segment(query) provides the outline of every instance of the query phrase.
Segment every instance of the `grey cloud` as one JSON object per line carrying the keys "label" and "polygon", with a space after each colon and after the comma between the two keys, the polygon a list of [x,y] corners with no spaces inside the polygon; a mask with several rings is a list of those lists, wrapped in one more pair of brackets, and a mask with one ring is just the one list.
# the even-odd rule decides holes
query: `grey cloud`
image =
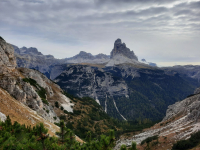
{"label": "grey cloud", "polygon": [[179,0],[97,0],[97,3],[100,4],[110,3],[115,4],[123,3],[134,4],[138,3],[143,4],[155,3],[158,4],[164,4],[174,2]]}
{"label": "grey cloud", "polygon": [[[13,33],[22,34],[28,34],[35,37],[39,36],[52,41],[60,41],[63,43],[67,41],[76,41],[72,43],[81,43],[78,41],[91,41],[100,39],[106,43],[107,42],[106,38],[118,38],[119,36],[126,37],[132,37],[138,39],[134,36],[138,31],[142,36],[141,41],[146,38],[146,34],[150,34],[153,39],[155,34],[166,35],[180,35],[185,34],[189,38],[199,33],[200,27],[200,1],[194,2],[186,2],[187,0],[182,1],[178,0],[89,0],[85,1],[77,0],[61,0],[57,1],[51,0],[7,0],[5,1],[0,1],[0,30],[5,28],[9,30]],[[159,38],[155,41],[161,40]],[[177,4],[174,2],[180,2]],[[176,49],[181,49],[180,47]],[[169,8],[169,4],[171,4]],[[156,48],[152,48],[152,50]]]}

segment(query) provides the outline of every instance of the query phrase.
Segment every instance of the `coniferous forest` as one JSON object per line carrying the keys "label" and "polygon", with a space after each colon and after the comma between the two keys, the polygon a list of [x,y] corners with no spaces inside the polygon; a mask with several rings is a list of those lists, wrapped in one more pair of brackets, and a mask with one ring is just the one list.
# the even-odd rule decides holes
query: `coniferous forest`
{"label": "coniferous forest", "polygon": [[[93,139],[91,138],[91,134],[92,133],[88,132],[84,142],[81,143],[76,141],[75,136],[75,135],[70,129],[66,128],[65,122],[61,120],[59,124],[60,128],[60,132],[55,133],[58,136],[52,136],[54,137],[49,136],[48,131],[49,130],[45,129],[44,125],[41,123],[33,127],[29,126],[21,125],[17,122],[12,123],[10,118],[11,117],[7,116],[7,120],[4,122],[0,122],[0,150],[111,150],[115,145],[115,138],[114,131],[112,130],[111,129],[108,136],[104,135],[102,135],[97,139]],[[136,143],[132,143],[132,147],[128,148],[130,150],[136,150]],[[126,146],[122,144],[121,150],[127,150]]]}

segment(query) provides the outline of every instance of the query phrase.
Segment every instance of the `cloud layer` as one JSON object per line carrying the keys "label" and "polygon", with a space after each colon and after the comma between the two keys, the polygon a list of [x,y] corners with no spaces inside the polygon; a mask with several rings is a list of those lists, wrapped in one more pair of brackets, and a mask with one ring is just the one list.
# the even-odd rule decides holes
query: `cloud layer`
{"label": "cloud layer", "polygon": [[[200,56],[200,52],[199,49],[200,45],[197,39],[200,39],[200,0],[83,0],[0,0],[0,26],[1,34],[16,45],[33,46],[37,47],[44,53],[50,53],[60,58],[72,56],[82,50],[95,54],[100,53],[108,53],[112,50],[114,39],[121,38],[129,48],[135,51],[139,58],[145,57],[148,61],[163,62],[167,62],[171,61],[176,62],[180,61],[195,62],[199,61],[196,55]],[[60,49],[55,49],[57,47]]]}

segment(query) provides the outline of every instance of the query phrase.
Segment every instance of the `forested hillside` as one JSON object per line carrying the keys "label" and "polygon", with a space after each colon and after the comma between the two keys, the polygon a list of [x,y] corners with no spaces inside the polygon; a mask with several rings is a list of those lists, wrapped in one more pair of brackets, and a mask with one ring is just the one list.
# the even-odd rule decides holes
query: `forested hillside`
{"label": "forested hillside", "polygon": [[75,94],[76,96],[83,97],[88,96],[93,98],[99,102],[107,114],[114,118],[119,118],[117,119],[124,120],[141,121],[145,119],[149,119],[155,121],[159,120],[163,118],[167,109],[168,105],[172,104],[178,101],[187,97],[188,95],[193,94],[193,91],[198,87],[200,83],[195,79],[187,77],[180,76],[178,73],[171,75],[166,74],[164,71],[156,68],[135,68],[131,66],[124,65],[113,67],[109,67],[101,68],[88,66],[78,65],[69,65],[65,67],[65,71],[54,80],[59,85],[66,91],[71,94]]}

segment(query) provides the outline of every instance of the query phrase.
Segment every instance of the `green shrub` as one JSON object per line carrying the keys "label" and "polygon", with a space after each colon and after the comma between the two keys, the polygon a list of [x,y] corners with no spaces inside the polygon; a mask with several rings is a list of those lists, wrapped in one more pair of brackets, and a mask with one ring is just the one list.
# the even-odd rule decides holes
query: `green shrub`
{"label": "green shrub", "polygon": [[191,149],[198,145],[200,142],[200,131],[199,131],[196,133],[192,134],[190,138],[187,140],[181,140],[174,144],[172,148],[172,150],[184,150]]}
{"label": "green shrub", "polygon": [[66,121],[66,116],[65,115],[61,115],[59,118],[61,119],[59,120],[63,120]]}
{"label": "green shrub", "polygon": [[28,78],[23,78],[23,81],[29,83],[30,83],[30,85],[34,86],[37,90],[36,91],[41,98],[42,99],[46,99],[46,90],[37,83],[34,79]]}
{"label": "green shrub", "polygon": [[59,104],[56,100],[55,105],[55,107],[59,108]]}
{"label": "green shrub", "polygon": [[149,137],[142,141],[141,144],[142,145],[145,143],[149,143],[153,141],[153,140],[157,140],[158,139],[158,135],[154,135],[156,136]]}
{"label": "green shrub", "polygon": [[45,104],[49,105],[48,101],[47,100],[42,98],[42,102]]}
{"label": "green shrub", "polygon": [[66,110],[63,111],[65,112],[63,113],[68,114],[68,111]]}

